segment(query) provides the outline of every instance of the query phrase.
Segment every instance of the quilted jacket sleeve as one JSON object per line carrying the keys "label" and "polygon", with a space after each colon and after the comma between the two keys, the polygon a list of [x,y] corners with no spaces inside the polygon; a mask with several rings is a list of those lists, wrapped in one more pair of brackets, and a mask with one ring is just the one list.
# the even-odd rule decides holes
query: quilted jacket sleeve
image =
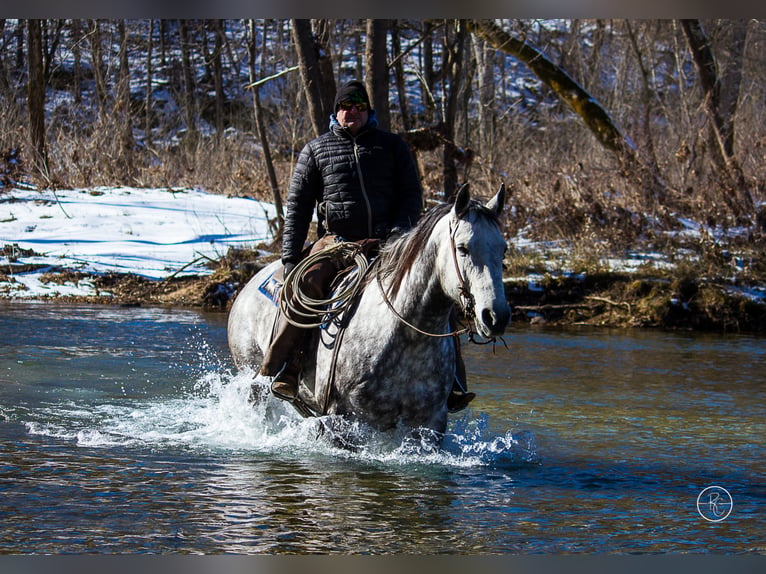
{"label": "quilted jacket sleeve", "polygon": [[322,183],[311,142],[302,149],[297,161],[289,187],[283,237],[282,256],[282,262],[295,264],[299,262],[315,207],[322,194]]}

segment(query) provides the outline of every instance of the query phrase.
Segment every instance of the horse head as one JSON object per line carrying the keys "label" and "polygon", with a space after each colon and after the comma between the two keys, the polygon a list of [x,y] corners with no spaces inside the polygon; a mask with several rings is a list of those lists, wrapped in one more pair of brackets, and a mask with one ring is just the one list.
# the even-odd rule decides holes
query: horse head
{"label": "horse head", "polygon": [[[448,216],[450,239],[442,248],[448,252],[443,254],[442,263],[445,267],[443,288],[452,299],[461,304],[466,318],[472,320],[477,333],[486,338],[502,335],[510,319],[511,311],[505,295],[502,275],[503,269],[503,258],[508,246],[502,234],[499,218],[504,206],[505,188],[502,184],[496,194],[485,205],[472,199],[467,184],[460,188]],[[447,263],[444,258],[452,260]]]}

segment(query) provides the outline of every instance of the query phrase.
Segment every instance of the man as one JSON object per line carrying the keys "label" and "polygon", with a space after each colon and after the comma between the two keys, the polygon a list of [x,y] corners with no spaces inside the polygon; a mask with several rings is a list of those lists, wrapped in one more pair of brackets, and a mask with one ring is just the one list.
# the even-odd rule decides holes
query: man
{"label": "man", "polygon": [[[368,247],[413,227],[419,219],[422,209],[422,191],[416,166],[406,142],[398,135],[377,129],[377,122],[364,83],[353,79],[343,85],[336,94],[328,132],[306,144],[299,157],[289,187],[283,238],[282,257],[286,276],[305,255],[304,246],[315,208],[317,212],[319,240],[310,248],[313,254],[339,241],[358,242]],[[259,374],[273,378],[271,388],[274,396],[291,402],[297,395],[303,343],[307,330],[292,324],[281,316],[276,335],[265,355]],[[301,280],[301,291],[317,300],[326,296],[333,278],[339,270],[331,260],[322,260],[308,269]],[[464,382],[453,391],[448,402],[449,410],[461,410],[474,398],[475,394],[465,392]],[[465,381],[463,361],[458,357],[457,373]]]}

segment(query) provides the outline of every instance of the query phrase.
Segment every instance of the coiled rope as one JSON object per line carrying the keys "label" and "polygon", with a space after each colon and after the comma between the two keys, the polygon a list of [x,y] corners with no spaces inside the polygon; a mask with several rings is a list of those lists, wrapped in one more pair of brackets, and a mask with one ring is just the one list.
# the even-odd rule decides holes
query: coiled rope
{"label": "coiled rope", "polygon": [[[307,329],[321,326],[333,320],[348,308],[362,283],[369,264],[359,244],[349,242],[341,242],[308,256],[297,265],[285,279],[279,304],[281,312],[288,322],[297,327]],[[338,292],[326,299],[316,299],[308,296],[301,289],[301,282],[308,269],[322,260],[331,260],[338,269],[347,270],[347,277],[355,268],[359,271],[349,281],[345,282]]]}

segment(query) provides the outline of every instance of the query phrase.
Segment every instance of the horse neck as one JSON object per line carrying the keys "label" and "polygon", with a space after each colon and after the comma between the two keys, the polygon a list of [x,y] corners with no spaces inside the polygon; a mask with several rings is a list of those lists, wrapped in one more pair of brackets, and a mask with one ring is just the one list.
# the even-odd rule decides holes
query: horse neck
{"label": "horse neck", "polygon": [[[390,298],[392,305],[403,318],[420,329],[431,332],[443,332],[454,303],[446,294],[443,288],[441,275],[444,271],[444,266],[439,263],[440,246],[448,236],[447,232],[439,233],[440,226],[446,225],[446,221],[439,223],[429,239],[425,247],[420,253],[404,277],[395,297]],[[389,282],[383,281],[383,288],[389,293]]]}

